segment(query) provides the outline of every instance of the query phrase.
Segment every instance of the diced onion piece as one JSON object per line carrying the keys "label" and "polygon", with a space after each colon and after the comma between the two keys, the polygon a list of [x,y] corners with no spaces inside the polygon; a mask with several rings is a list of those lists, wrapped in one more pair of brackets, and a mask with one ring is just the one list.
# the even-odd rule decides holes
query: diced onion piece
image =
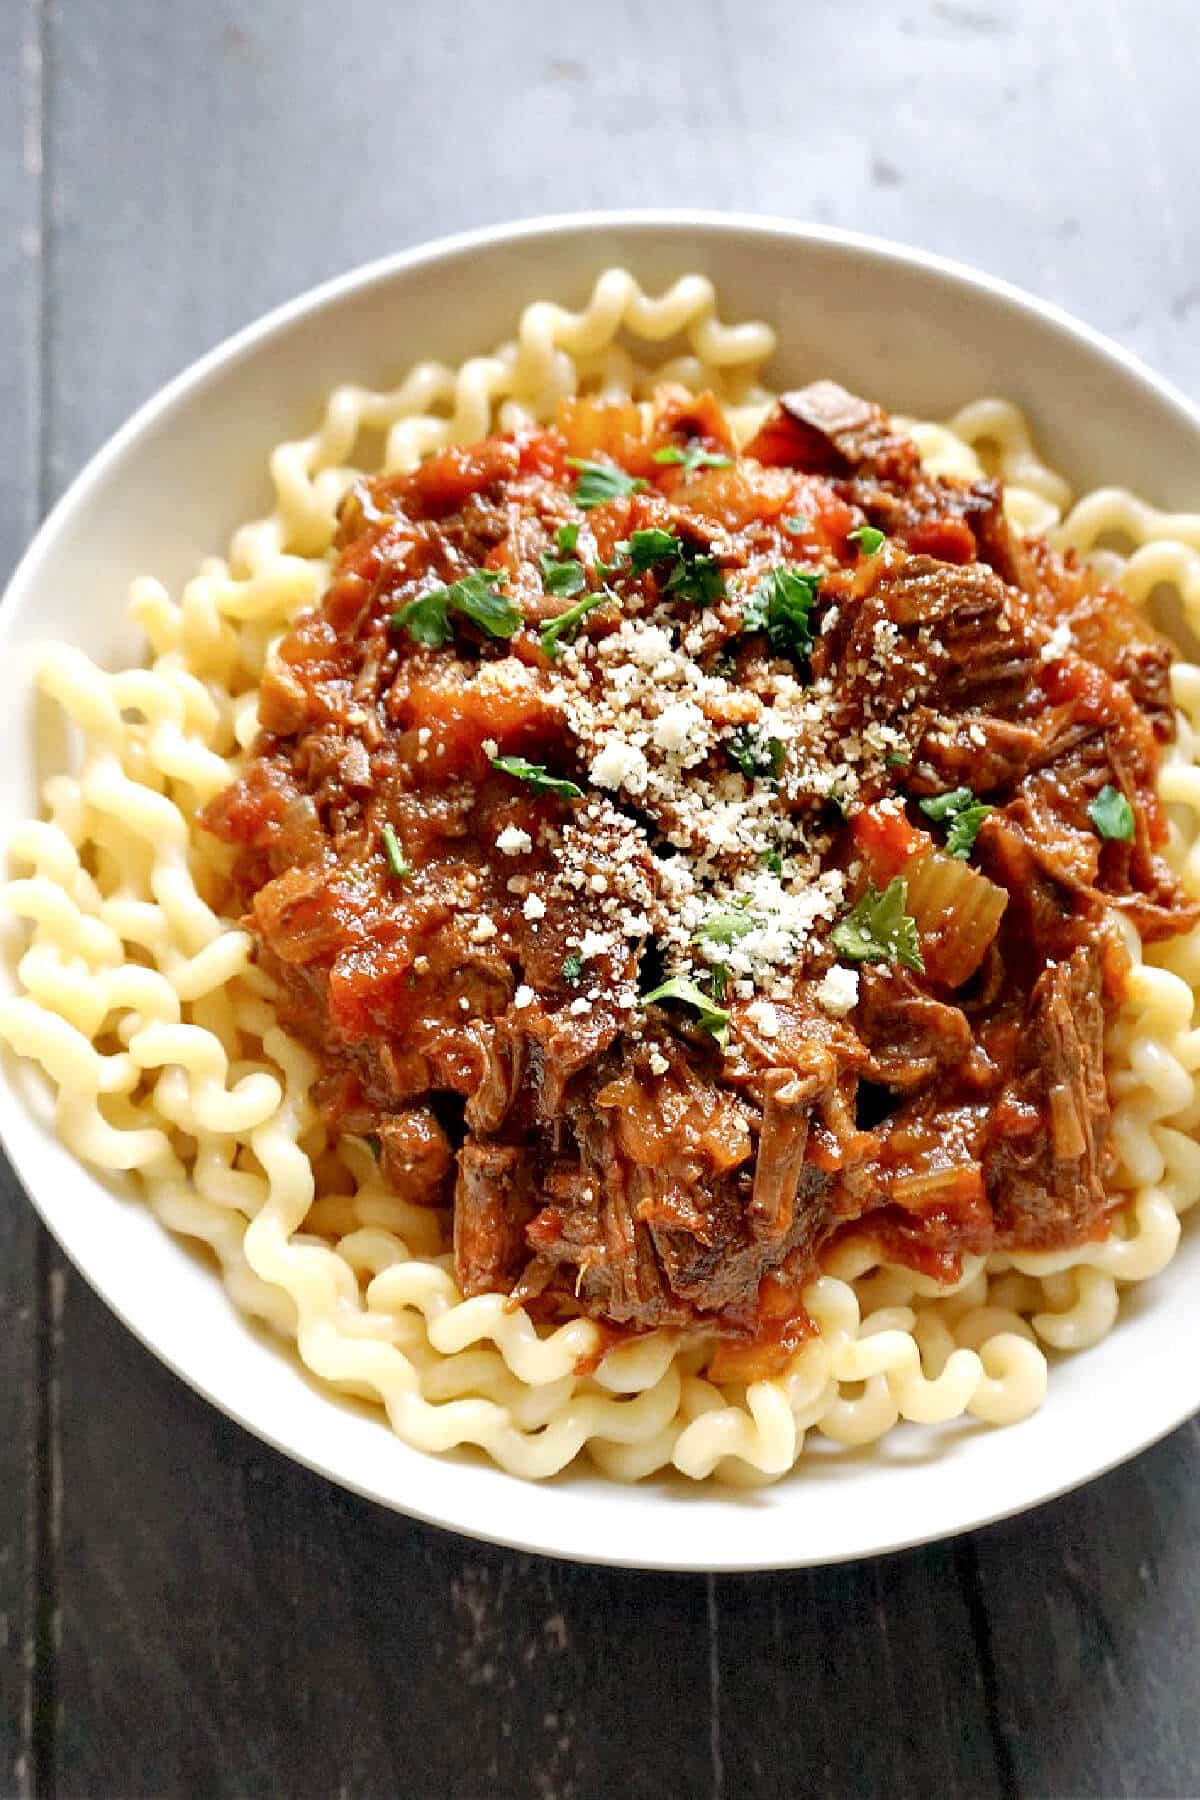
{"label": "diced onion piece", "polygon": [[600,451],[620,463],[627,450],[629,440],[640,440],[643,434],[641,413],[636,403],[629,401],[609,401],[593,398],[567,398],[560,403],[557,424],[566,441],[569,454],[588,459]]}
{"label": "diced onion piece", "polygon": [[978,1163],[973,1162],[966,1164],[953,1164],[895,1177],[889,1185],[889,1197],[898,1205],[910,1212],[925,1212],[936,1207],[952,1213],[975,1206],[983,1196],[982,1174]]}
{"label": "diced onion piece", "polygon": [[1007,892],[965,862],[934,848],[911,861],[904,870],[907,881],[907,910],[917,923],[927,975],[933,980],[957,988],[976,972],[996,934],[1008,899]]}

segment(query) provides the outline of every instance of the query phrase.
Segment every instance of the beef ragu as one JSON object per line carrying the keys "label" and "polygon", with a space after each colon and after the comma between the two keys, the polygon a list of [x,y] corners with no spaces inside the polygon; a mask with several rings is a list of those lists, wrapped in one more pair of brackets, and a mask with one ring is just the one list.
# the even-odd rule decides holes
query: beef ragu
{"label": "beef ragu", "polygon": [[360,482],[343,503],[332,584],[284,638],[261,686],[260,733],[240,780],[208,808],[205,825],[234,847],[235,894],[283,995],[282,1019],[320,1054],[317,1102],[332,1128],[369,1137],[391,1187],[408,1202],[453,1207],[455,1263],[464,1292],[503,1291],[545,1320],[582,1313],[625,1331],[665,1325],[710,1334],[723,1377],[770,1373],[809,1328],[799,1296],[824,1247],[859,1221],[892,1257],[950,1279],[964,1252],[1068,1246],[1105,1233],[1113,1202],[1103,1038],[1125,980],[1119,914],[1149,941],[1183,930],[1195,917],[1165,863],[1155,780],[1160,747],[1172,735],[1168,649],[1122,596],[1076,562],[1009,531],[998,483],[933,480],[883,410],[824,382],[784,397],[740,455],[716,401],[664,387],[652,406],[568,400],[555,423],[432,455],[416,472]]}

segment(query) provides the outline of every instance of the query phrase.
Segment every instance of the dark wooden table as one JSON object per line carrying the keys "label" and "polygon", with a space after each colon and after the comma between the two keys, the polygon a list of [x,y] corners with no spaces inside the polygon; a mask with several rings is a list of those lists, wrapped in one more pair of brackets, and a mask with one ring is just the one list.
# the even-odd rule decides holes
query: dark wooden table
{"label": "dark wooden table", "polygon": [[[942,1547],[825,1572],[710,1580],[590,1571],[472,1545],[369,1507],[282,1460],[208,1408],[146,1354],[64,1265],[9,1178],[0,1204],[0,1793],[479,1797],[1189,1795],[1199,1792],[1200,1441],[1194,1422],[1117,1474],[1033,1516]],[[1197,16],[1192,0],[690,0],[684,5],[288,0],[4,0],[0,13],[0,560],[9,567],[47,504],[133,406],[195,355],[278,300],[353,263],[457,227],[540,211],[636,203],[747,207],[865,228],[966,258],[1067,304],[1200,394],[1200,207],[1197,203]]]}

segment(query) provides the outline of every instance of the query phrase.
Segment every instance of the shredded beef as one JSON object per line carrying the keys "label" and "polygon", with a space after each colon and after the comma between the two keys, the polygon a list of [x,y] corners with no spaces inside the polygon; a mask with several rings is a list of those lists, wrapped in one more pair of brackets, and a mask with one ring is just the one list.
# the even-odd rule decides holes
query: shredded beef
{"label": "shredded beef", "polygon": [[1016,1247],[1040,1249],[1101,1224],[1110,1204],[1104,1189],[1109,1108],[1104,1071],[1104,1014],[1099,953],[1094,947],[1081,947],[1065,962],[1048,964],[1036,982],[1022,1023],[1015,1075],[1006,1084],[988,1123],[984,1159],[988,1197],[1004,1240]]}
{"label": "shredded beef", "polygon": [[[1166,831],[1154,789],[1161,746],[1171,738],[1170,649],[1126,598],[1076,559],[1014,535],[997,480],[935,480],[883,409],[824,380],[784,396],[740,457],[718,401],[665,388],[650,409],[577,397],[564,402],[555,429],[527,429],[430,456],[416,471],[358,483],[342,503],[334,581],[271,655],[259,692],[260,733],[240,780],[205,809],[205,824],[233,848],[233,892],[278,992],[280,1017],[320,1058],[313,1098],[329,1131],[373,1138],[387,1187],[408,1203],[452,1207],[455,1268],[464,1293],[505,1292],[545,1320],[585,1313],[623,1331],[665,1326],[718,1337],[743,1378],[782,1364],[804,1323],[802,1289],[834,1235],[861,1219],[895,1255],[944,1276],[964,1251],[1070,1246],[1105,1231],[1111,1208],[1104,1039],[1125,979],[1116,914],[1150,940],[1185,930],[1198,916],[1162,857]],[[899,884],[908,938],[845,935],[859,908]],[[654,697],[685,645],[701,676],[698,698],[662,713]],[[1095,811],[1109,788],[1129,803],[1129,830],[1102,836]],[[595,739],[580,719],[609,690],[620,699]],[[575,504],[581,462],[612,496]],[[637,737],[622,736],[623,706],[651,705]],[[775,915],[760,919],[762,870],[774,871]],[[673,786],[652,780],[675,754]],[[633,632],[624,662],[604,656]]]}

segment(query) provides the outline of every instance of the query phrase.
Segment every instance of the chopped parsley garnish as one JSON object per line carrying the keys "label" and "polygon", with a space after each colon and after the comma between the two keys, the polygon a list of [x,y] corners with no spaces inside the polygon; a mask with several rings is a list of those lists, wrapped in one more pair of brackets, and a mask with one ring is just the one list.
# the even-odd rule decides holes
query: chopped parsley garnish
{"label": "chopped parsley garnish", "polygon": [[645,1005],[674,1000],[693,1008],[698,1015],[697,1022],[702,1029],[710,1033],[723,1049],[728,1041],[729,1013],[714,1003],[713,997],[704,993],[694,981],[681,975],[670,978],[642,997]]}
{"label": "chopped parsley garnish", "polygon": [[951,819],[974,802],[974,794],[970,788],[963,786],[920,801],[920,809],[932,821],[940,823]]}
{"label": "chopped parsley garnish", "polygon": [[657,528],[634,531],[626,542],[630,566],[634,574],[644,573],[659,562],[681,558],[683,554],[683,541],[674,533]]}
{"label": "chopped parsley garnish", "polygon": [[572,643],[576,637],[580,623],[589,612],[614,597],[610,589],[604,588],[598,592],[586,595],[574,605],[541,628],[540,639],[542,650],[553,659],[557,656],[562,643]]}
{"label": "chopped parsley garnish", "polygon": [[576,550],[580,527],[576,521],[562,526],[557,531],[555,537],[556,546],[563,556],[573,554]]}
{"label": "chopped parsley garnish", "polygon": [[564,980],[570,984],[578,983],[581,978],[583,969],[583,963],[581,955],[577,952],[571,952],[565,957],[561,966],[561,972]]}
{"label": "chopped parsley garnish", "polygon": [[768,871],[778,875],[783,872],[783,859],[780,850],[772,848],[764,853],[762,859],[763,865]]}
{"label": "chopped parsley garnish", "polygon": [[539,559],[539,566],[546,593],[567,597],[579,593],[586,584],[586,576],[583,566],[576,560],[558,561],[547,552],[543,552]]}
{"label": "chopped parsley garnish", "polygon": [[870,880],[866,890],[848,914],[832,928],[831,943],[839,955],[858,962],[894,962],[919,972],[924,972],[916,921],[906,913],[907,883],[902,877],[895,877],[881,893]]}
{"label": "chopped parsley garnish", "polygon": [[1088,807],[1088,813],[1100,837],[1107,840],[1130,841],[1134,837],[1135,817],[1132,806],[1123,793],[1110,784],[1103,787]]}
{"label": "chopped parsley garnish", "polygon": [[701,468],[726,468],[732,466],[732,459],[727,455],[711,452],[698,445],[690,445],[685,449],[673,445],[655,451],[653,459],[659,465],[680,465],[686,477]]}
{"label": "chopped parsley garnish", "polygon": [[886,540],[886,535],[882,530],[868,524],[851,531],[848,535],[848,541],[857,542],[865,555],[872,556],[878,552]]}
{"label": "chopped parsley garnish", "polygon": [[985,820],[994,809],[990,804],[978,803],[965,809],[954,817],[950,824],[945,841],[945,848],[951,856],[964,860],[970,859],[979,830]]}
{"label": "chopped parsley garnish", "polygon": [[772,650],[800,665],[808,659],[813,643],[809,620],[819,591],[820,577],[819,572],[778,568],[763,577],[745,603],[743,613],[743,628],[748,631],[765,630]]}
{"label": "chopped parsley garnish", "polygon": [[947,824],[946,848],[949,854],[966,861],[972,852],[980,827],[994,809],[991,805],[978,802],[970,788],[963,786],[919,802],[920,808],[933,822]]}
{"label": "chopped parsley garnish", "polygon": [[712,604],[724,594],[724,583],[720,568],[715,558],[706,554],[695,552],[686,547],[684,554],[673,570],[666,583],[665,590],[668,594],[675,594],[702,607]]}
{"label": "chopped parsley garnish", "polygon": [[394,827],[389,822],[382,827],[381,834],[382,844],[391,874],[398,879],[412,875],[412,867],[406,858]]}
{"label": "chopped parsley garnish", "polygon": [[809,526],[809,521],[805,516],[797,514],[785,518],[782,522],[784,530],[793,535],[799,535],[805,532]]}
{"label": "chopped parsley garnish", "polygon": [[786,746],[781,740],[771,737],[766,739],[749,727],[740,727],[725,743],[724,748],[729,759],[748,780],[763,777],[777,780],[786,758]]}
{"label": "chopped parsley garnish", "polygon": [[568,457],[567,464],[578,472],[578,478],[572,497],[576,505],[585,511],[612,500],[628,496],[648,486],[645,480],[632,477],[615,465]]}
{"label": "chopped parsley garnish", "polygon": [[491,765],[494,769],[527,783],[535,793],[551,793],[564,798],[581,798],[583,791],[571,780],[551,776],[544,765],[535,764],[520,756],[514,755],[505,755],[492,758]]}
{"label": "chopped parsley garnish", "polygon": [[730,945],[744,937],[755,929],[755,921],[746,910],[733,910],[714,913],[693,933],[693,941]]}
{"label": "chopped parsley garnish", "polygon": [[703,607],[720,598],[725,590],[720,568],[715,558],[697,550],[674,533],[656,527],[633,532],[625,546],[633,574],[641,574],[665,562],[672,565],[662,590]]}
{"label": "chopped parsley garnish", "polygon": [[888,752],[884,759],[884,765],[888,768],[895,768],[908,766],[911,760],[911,753],[907,748],[903,750],[895,750]]}
{"label": "chopped parsley garnish", "polygon": [[452,584],[435,588],[407,603],[392,613],[389,623],[392,630],[405,629],[415,641],[429,648],[439,648],[449,642],[453,634],[450,614],[464,616],[493,638],[510,638],[522,624],[522,614],[512,599],[496,590],[507,578],[505,572],[476,569]]}

